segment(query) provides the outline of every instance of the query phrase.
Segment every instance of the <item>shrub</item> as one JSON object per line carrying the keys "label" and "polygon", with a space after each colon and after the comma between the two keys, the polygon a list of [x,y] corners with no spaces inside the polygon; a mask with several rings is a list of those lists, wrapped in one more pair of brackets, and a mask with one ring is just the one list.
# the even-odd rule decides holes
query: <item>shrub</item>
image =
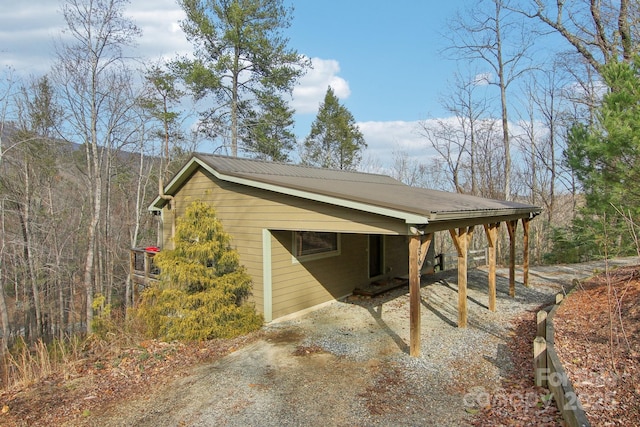
{"label": "shrub", "polygon": [[176,222],[175,249],[159,252],[153,261],[161,270],[160,281],[143,292],[137,315],[145,323],[148,335],[167,340],[201,340],[215,338],[229,338],[258,329],[264,321],[247,302],[251,289],[251,279],[244,267],[240,266],[238,253],[230,247],[230,236],[224,232],[213,208],[200,201],[195,201],[187,209],[185,215]]}

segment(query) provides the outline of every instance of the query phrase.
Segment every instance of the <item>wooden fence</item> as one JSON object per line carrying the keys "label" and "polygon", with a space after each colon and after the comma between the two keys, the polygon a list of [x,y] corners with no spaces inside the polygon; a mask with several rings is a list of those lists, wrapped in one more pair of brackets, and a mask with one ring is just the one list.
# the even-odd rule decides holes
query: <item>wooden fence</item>
{"label": "wooden fence", "polygon": [[[436,263],[434,268],[443,271],[457,268],[458,264],[458,256],[456,252],[451,252],[449,253],[443,253],[436,255],[435,259]],[[468,251],[468,268],[474,268],[480,266],[488,265],[488,250],[486,247],[485,249],[473,250]]]}

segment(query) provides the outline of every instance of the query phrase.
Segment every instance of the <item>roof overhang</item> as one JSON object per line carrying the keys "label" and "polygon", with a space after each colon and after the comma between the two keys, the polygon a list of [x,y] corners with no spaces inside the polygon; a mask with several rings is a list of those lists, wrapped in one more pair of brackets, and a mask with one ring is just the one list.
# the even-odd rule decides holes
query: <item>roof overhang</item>
{"label": "roof overhang", "polygon": [[[221,173],[199,158],[194,155],[167,185],[163,192],[168,195],[174,195],[197,169],[201,168],[220,180],[269,191],[342,207],[377,214],[402,220],[407,224],[429,224],[428,216],[413,213],[356,201],[283,186],[249,179],[242,177]],[[151,211],[160,211],[168,201],[159,195],[147,209]]]}

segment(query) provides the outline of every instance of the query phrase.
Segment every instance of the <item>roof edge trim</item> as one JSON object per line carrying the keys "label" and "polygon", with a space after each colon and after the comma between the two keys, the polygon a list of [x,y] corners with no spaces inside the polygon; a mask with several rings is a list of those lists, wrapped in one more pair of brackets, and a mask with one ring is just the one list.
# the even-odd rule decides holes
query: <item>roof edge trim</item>
{"label": "roof edge trim", "polygon": [[[388,208],[385,208],[365,203],[328,196],[308,191],[300,190],[278,185],[266,183],[233,175],[220,173],[203,160],[195,156],[176,174],[172,180],[165,188],[165,194],[173,194],[177,189],[187,178],[185,175],[189,175],[197,169],[197,165],[201,167],[218,179],[225,181],[297,197],[338,206],[404,220],[406,224],[429,224],[429,219],[425,216]],[[148,210],[153,211],[161,210],[167,201],[158,196],[149,206]]]}

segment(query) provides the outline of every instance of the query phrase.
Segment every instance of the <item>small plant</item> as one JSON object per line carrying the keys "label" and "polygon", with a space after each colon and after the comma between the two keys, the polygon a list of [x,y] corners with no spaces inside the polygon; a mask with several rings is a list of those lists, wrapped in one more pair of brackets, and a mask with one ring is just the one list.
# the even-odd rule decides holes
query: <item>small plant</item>
{"label": "small plant", "polygon": [[92,306],[95,313],[91,323],[93,333],[104,340],[107,335],[115,329],[115,325],[111,318],[111,308],[110,304],[106,304],[106,299],[104,295],[100,294],[95,294]]}
{"label": "small plant", "polygon": [[26,385],[31,384],[43,377],[50,375],[55,369],[57,364],[52,358],[45,343],[41,340],[35,342],[32,351],[21,336],[4,358],[4,367],[7,378],[5,382],[7,387],[19,384]]}

